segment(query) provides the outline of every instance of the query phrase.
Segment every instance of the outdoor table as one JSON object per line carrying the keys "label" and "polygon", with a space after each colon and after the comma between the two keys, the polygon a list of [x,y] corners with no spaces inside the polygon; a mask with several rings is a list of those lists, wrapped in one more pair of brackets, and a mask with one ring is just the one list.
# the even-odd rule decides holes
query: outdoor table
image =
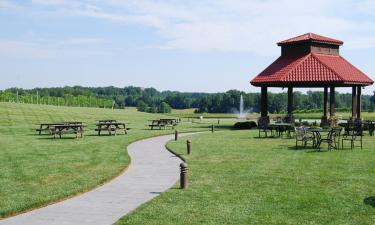
{"label": "outdoor table", "polygon": [[367,120],[366,121],[362,121],[354,122],[356,121],[352,122],[352,121],[340,123],[339,125],[343,127],[344,127],[345,134],[348,134],[349,131],[354,128],[357,127],[361,126],[361,127],[365,128],[369,131],[369,135],[372,136],[374,136],[375,127],[375,123],[373,121]]}
{"label": "outdoor table", "polygon": [[312,132],[315,140],[315,146],[313,147],[318,148],[319,148],[321,143],[322,135],[322,133],[328,133],[332,131],[332,129],[330,128],[310,128],[305,131],[307,131]]}
{"label": "outdoor table", "polygon": [[44,123],[40,124],[40,128],[35,130],[39,133],[40,136],[42,131],[46,131],[50,130],[51,127],[53,129],[55,126],[60,125],[67,125],[71,124],[76,125],[81,125],[84,123],[80,122],[59,122],[57,123]]}
{"label": "outdoor table", "polygon": [[269,124],[272,130],[274,128],[278,134],[279,138],[281,135],[282,131],[288,131],[290,132],[291,127],[292,129],[292,124],[290,123],[276,123],[272,124]]}
{"label": "outdoor table", "polygon": [[114,131],[114,135],[116,136],[117,134],[117,130],[124,130],[124,133],[127,134],[127,130],[126,123],[122,122],[107,121],[105,122],[100,122],[96,124],[97,127],[96,131],[98,131],[98,135],[100,136],[101,135],[101,131],[105,130],[108,131],[109,135],[112,135],[112,131]]}
{"label": "outdoor table", "polygon": [[76,138],[78,138],[78,133],[80,133],[80,137],[83,138],[83,131],[84,125],[82,124],[65,124],[61,125],[53,125],[55,126],[51,127],[52,131],[52,133],[54,136],[54,138],[56,138],[56,134],[58,134],[61,140],[61,138],[63,133],[67,133],[70,131],[74,131],[72,132],[76,134]]}
{"label": "outdoor table", "polygon": [[110,119],[108,120],[100,120],[97,122],[102,123],[113,123],[118,121],[116,120]]}
{"label": "outdoor table", "polygon": [[153,131],[154,127],[159,127],[160,131],[163,126],[165,130],[168,126],[172,127],[173,130],[175,125],[176,127],[177,123],[175,121],[177,120],[175,119],[160,119],[156,120],[150,120],[152,123],[149,125],[148,125]]}

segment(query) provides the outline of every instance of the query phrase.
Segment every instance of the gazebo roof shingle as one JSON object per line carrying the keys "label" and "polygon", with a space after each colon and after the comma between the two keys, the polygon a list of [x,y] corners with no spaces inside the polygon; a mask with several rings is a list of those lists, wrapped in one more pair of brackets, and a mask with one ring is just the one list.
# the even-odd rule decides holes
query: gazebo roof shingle
{"label": "gazebo roof shingle", "polygon": [[[284,53],[263,71],[249,82],[255,86],[282,87],[294,86],[297,87],[320,87],[333,85],[336,86],[354,86],[352,85],[365,86],[372,85],[374,81],[338,54],[338,50],[333,52],[327,51],[322,51],[326,48],[332,48],[329,46],[338,46],[344,42],[338,40],[310,33],[308,33],[278,43],[283,49],[295,45],[295,47]],[[299,45],[299,42],[306,42],[310,43],[308,47]],[[318,43],[318,48],[314,48],[314,43]],[[299,51],[303,48],[308,51]]]}
{"label": "gazebo roof shingle", "polygon": [[338,45],[342,45],[343,43],[343,41],[327,37],[319,35],[312,33],[305,33],[307,34],[300,35],[277,43],[279,46],[291,44],[295,44],[296,43],[309,41],[313,42],[331,44]]}
{"label": "gazebo roof shingle", "polygon": [[353,84],[370,85],[374,82],[366,75],[347,61],[341,56],[311,53],[306,55],[298,57],[280,57],[250,82],[253,85],[258,86],[262,86],[262,84],[274,84],[277,86],[285,86],[303,84],[309,83],[318,85],[334,83],[345,85]]}

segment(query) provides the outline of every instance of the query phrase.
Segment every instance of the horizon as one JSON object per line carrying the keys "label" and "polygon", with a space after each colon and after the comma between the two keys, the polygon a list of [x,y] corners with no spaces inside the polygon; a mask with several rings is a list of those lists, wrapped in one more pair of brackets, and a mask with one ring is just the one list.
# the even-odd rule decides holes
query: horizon
{"label": "horizon", "polygon": [[[235,91],[241,91],[245,93],[246,94],[256,93],[260,93],[260,91],[244,91],[237,89],[229,89],[224,91],[218,92],[193,92],[189,91],[169,90],[161,90],[154,87],[141,87],[132,85],[120,87],[111,85],[109,86],[87,86],[75,85],[71,86],[67,85],[65,86],[41,87],[26,88],[12,87],[4,89],[0,89],[0,91],[4,91],[8,89],[17,88],[15,89],[31,90],[35,89],[52,88],[54,88],[76,87],[76,86],[84,88],[101,88],[112,87],[121,89],[123,88],[132,87],[144,89],[152,88],[158,91],[159,92],[169,92],[190,93],[211,94],[227,93],[226,92],[234,90]],[[317,92],[323,92],[323,89],[318,87],[319,88],[293,88],[294,93],[295,92],[300,92],[306,95],[308,91]],[[278,93],[287,93],[287,88],[275,88],[271,87],[273,88],[268,88],[268,92],[277,94]],[[336,87],[336,92],[337,92],[341,94],[352,94],[349,89],[351,88],[344,88]],[[375,95],[375,92],[371,93],[364,93],[361,95],[366,95],[370,96]],[[343,92],[337,91],[337,89],[348,89],[348,91],[347,92]],[[302,89],[303,91],[300,90]]]}
{"label": "horizon", "polygon": [[[345,41],[339,53],[355,66],[375,80],[375,65],[372,61],[375,49],[375,2],[366,0],[358,1],[319,0],[306,9],[304,1],[231,1],[227,0],[219,1],[204,0],[200,2],[188,1],[125,1],[111,0],[103,2],[85,0],[81,1],[65,0],[38,0],[18,1],[0,0],[0,23],[3,32],[0,33],[0,71],[2,80],[0,90],[15,87],[27,89],[38,87],[54,87],[73,86],[98,87],[109,86],[122,87],[126,86],[151,87],[161,91],[172,90],[187,92],[217,93],[234,89],[247,92],[260,92],[259,88],[251,86],[249,81],[280,56],[280,48],[275,44],[279,41],[305,33],[311,32]],[[373,94],[375,87],[371,86],[364,89],[363,94]],[[350,88],[336,88],[339,93],[350,93]],[[296,89],[304,93],[309,90],[320,91],[314,88]],[[283,92],[282,88],[271,88],[270,92]]]}

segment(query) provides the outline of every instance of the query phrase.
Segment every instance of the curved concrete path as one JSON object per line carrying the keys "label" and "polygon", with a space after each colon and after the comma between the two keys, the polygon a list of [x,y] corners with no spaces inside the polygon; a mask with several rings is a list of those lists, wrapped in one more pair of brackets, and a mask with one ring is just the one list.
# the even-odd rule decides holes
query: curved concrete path
{"label": "curved concrete path", "polygon": [[128,152],[131,158],[131,163],[126,172],[108,183],[98,188],[73,198],[39,209],[0,221],[0,225],[10,224],[35,225],[97,225],[110,225],[142,204],[157,196],[171,187],[179,180],[179,165],[182,161],[166,149],[164,145],[175,136],[170,135],[147,139],[136,142],[128,146]]}

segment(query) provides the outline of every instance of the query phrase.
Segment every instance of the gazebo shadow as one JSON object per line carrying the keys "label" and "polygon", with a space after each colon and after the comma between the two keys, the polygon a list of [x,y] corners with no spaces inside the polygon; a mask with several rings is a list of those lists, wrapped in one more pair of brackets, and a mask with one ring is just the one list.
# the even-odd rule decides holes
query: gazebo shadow
{"label": "gazebo shadow", "polygon": [[375,196],[370,196],[372,197],[368,197],[364,199],[364,204],[369,205],[375,208]]}
{"label": "gazebo shadow", "polygon": [[266,136],[268,137],[264,136],[260,136],[262,137],[257,136],[253,138],[256,139],[263,140],[272,139],[277,140],[277,139],[281,140],[281,138],[277,136]]}
{"label": "gazebo shadow", "polygon": [[289,145],[288,150],[295,151],[305,151],[307,153],[324,153],[328,151],[322,151],[322,149],[317,148],[310,146],[302,147],[304,146],[297,146],[299,147],[294,146],[290,146]]}

